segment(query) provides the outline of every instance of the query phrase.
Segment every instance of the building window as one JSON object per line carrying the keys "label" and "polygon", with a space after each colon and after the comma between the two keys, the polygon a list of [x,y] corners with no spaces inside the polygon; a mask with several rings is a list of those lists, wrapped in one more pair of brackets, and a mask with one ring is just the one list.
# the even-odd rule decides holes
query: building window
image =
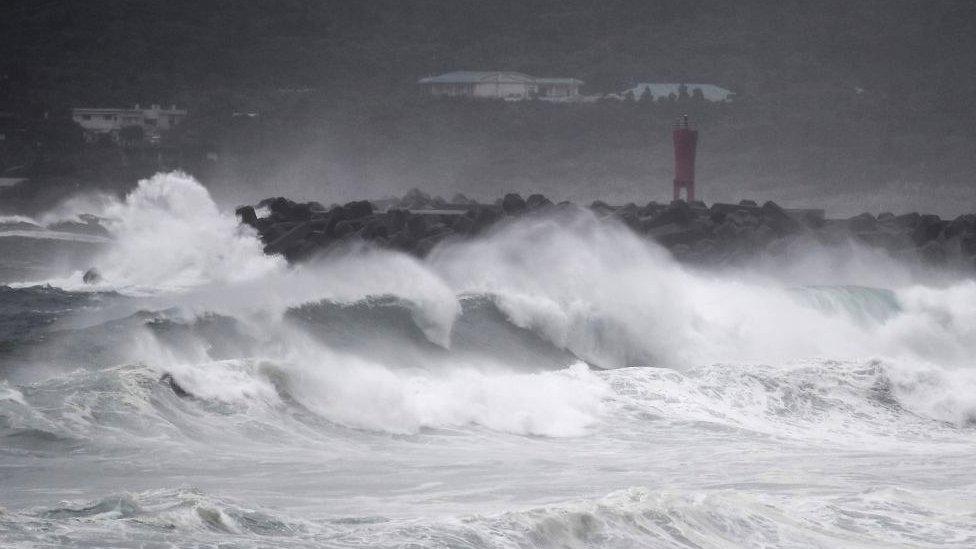
{"label": "building window", "polygon": [[114,116],[112,115],[103,115],[103,119],[109,121],[110,121],[114,120]]}
{"label": "building window", "polygon": [[151,118],[146,118],[145,120],[144,118],[144,123],[149,126],[156,126],[157,124],[157,119]]}
{"label": "building window", "polygon": [[90,121],[91,119],[91,115],[90,115],[84,114],[86,115],[81,115],[81,117],[83,120]]}

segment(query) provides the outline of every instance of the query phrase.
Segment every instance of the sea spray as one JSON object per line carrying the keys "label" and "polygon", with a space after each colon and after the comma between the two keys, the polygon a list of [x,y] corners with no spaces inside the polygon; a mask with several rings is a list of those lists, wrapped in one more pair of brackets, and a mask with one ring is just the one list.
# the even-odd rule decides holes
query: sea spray
{"label": "sea spray", "polygon": [[184,173],[158,174],[144,181],[122,201],[111,203],[104,208],[105,225],[115,239],[112,245],[97,261],[96,266],[101,273],[106,286],[148,292],[182,290],[209,283],[224,283],[248,280],[285,270],[283,258],[263,254],[261,244],[253,230],[238,224],[235,216],[219,211],[205,188]]}

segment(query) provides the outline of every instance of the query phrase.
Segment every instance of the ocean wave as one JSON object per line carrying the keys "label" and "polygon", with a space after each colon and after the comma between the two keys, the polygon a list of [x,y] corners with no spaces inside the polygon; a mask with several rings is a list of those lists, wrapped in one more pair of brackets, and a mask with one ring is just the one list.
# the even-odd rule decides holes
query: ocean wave
{"label": "ocean wave", "polygon": [[[82,284],[81,274],[56,282],[67,289],[117,290],[128,295],[154,296],[156,306],[179,307],[200,315],[210,312],[238,318],[262,316],[277,321],[290,310],[311,313],[310,304],[329,302],[347,304],[338,316],[368,316],[359,303],[382,296],[408,304],[412,321],[399,324],[400,337],[415,324],[432,344],[452,349],[454,324],[463,315],[466,296],[488,296],[511,325],[536,335],[563,352],[598,367],[656,366],[686,368],[724,361],[780,363],[797,359],[821,357],[843,360],[879,357],[926,361],[954,367],[971,367],[976,351],[976,280],[962,280],[941,286],[909,286],[874,288],[824,281],[820,286],[802,286],[747,273],[706,273],[690,270],[674,262],[665,250],[634,235],[630,230],[582,211],[530,217],[500,226],[477,239],[443,243],[424,261],[394,252],[364,246],[341,250],[301,265],[287,267],[280,257],[265,255],[254,232],[217,208],[204,187],[184,174],[161,174],[144,182],[123,201],[112,202],[102,212],[114,241],[96,263],[103,279],[95,285]],[[384,327],[387,336],[396,311],[388,307],[390,320],[377,320],[363,331]],[[333,331],[347,327],[334,322],[322,328]],[[319,315],[318,324],[328,324],[326,315]]]}
{"label": "ocean wave", "polygon": [[0,523],[7,532],[0,536],[8,542],[28,545],[39,544],[62,544],[100,545],[110,541],[114,544],[152,544],[156,546],[171,546],[175,536],[195,536],[198,542],[205,541],[216,543],[231,539],[247,545],[303,546],[291,544],[308,538],[309,523],[301,521],[286,521],[266,512],[238,505],[231,501],[210,497],[198,489],[188,487],[112,495],[90,501],[66,501],[55,507],[37,508],[18,514],[0,514]]}
{"label": "ocean wave", "polygon": [[0,385],[0,422],[7,435],[19,433],[12,446],[30,449],[54,441],[83,441],[94,451],[109,451],[167,440],[177,448],[193,449],[200,444],[253,451],[262,447],[272,451],[284,445],[317,447],[343,437],[343,428],[374,434],[431,435],[454,431],[472,434],[482,430],[515,436],[586,437],[623,441],[644,437],[648,422],[666,422],[680,432],[705,426],[810,444],[829,443],[837,447],[924,449],[933,443],[964,448],[976,410],[972,376],[963,382],[954,374],[935,368],[908,372],[898,363],[817,361],[775,366],[724,363],[688,370],[640,367],[595,372],[581,363],[559,370],[536,372],[501,370],[498,366],[472,363],[431,364],[427,369],[393,368],[306,342],[303,352],[294,352],[287,360],[239,359],[194,363],[178,361],[77,371],[25,386]]}
{"label": "ocean wave", "polygon": [[958,492],[947,502],[945,492],[891,488],[872,489],[850,494],[811,491],[800,493],[777,492],[757,493],[747,488],[705,488],[684,492],[632,486],[593,500],[579,500],[490,514],[404,519],[373,516],[297,519],[225,498],[214,497],[194,488],[164,489],[114,495],[90,501],[65,502],[58,506],[0,515],[7,542],[26,544],[179,544],[191,538],[195,544],[230,543],[242,547],[450,547],[471,549],[596,547],[617,548],[650,547],[870,547],[893,546],[930,547],[965,546],[976,534],[976,529],[967,518],[976,508]]}

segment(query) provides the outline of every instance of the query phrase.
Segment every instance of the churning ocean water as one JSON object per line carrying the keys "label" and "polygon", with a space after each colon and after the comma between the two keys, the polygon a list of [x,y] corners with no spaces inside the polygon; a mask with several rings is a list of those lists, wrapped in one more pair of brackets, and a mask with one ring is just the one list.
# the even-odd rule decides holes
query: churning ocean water
{"label": "churning ocean water", "polygon": [[[445,243],[424,260],[374,248],[348,249],[296,267],[264,253],[254,232],[217,208],[203,187],[178,173],[143,181],[125,200],[101,204],[110,238],[75,238],[50,231],[32,219],[0,218],[0,423],[0,545],[15,547],[366,547],[456,548],[709,547],[974,547],[976,539],[976,280],[946,276],[927,283],[889,263],[840,259],[823,250],[796,261],[805,272],[700,272],[678,265],[662,249],[588,213],[521,219],[474,240]],[[81,272],[94,264],[103,276],[95,285],[83,285]]]}

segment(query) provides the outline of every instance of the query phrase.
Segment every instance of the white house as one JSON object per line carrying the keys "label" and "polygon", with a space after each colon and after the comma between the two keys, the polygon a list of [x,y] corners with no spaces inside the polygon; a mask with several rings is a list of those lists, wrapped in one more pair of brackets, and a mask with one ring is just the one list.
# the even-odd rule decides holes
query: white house
{"label": "white house", "polygon": [[109,135],[114,141],[119,141],[122,128],[135,127],[141,128],[145,139],[149,141],[158,141],[161,134],[175,127],[185,119],[188,111],[181,109],[177,109],[175,105],[169,108],[163,108],[158,105],[153,105],[148,108],[141,108],[137,105],[131,109],[105,108],[73,108],[72,113],[73,120],[83,128],[87,140],[92,141],[103,135]]}
{"label": "white house", "polygon": [[439,97],[461,97],[521,100],[532,98],[551,99],[564,99],[576,97],[583,82],[574,78],[538,78],[520,72],[500,71],[457,71],[420,79],[418,83],[427,95]]}
{"label": "white house", "polygon": [[702,99],[711,102],[724,102],[731,101],[736,94],[732,91],[713,84],[673,83],[640,83],[633,87],[620,93],[620,97],[632,97],[637,100],[647,97],[648,92],[654,100],[667,99],[671,97],[678,98],[682,95],[682,87],[688,96],[694,98],[700,91]]}

